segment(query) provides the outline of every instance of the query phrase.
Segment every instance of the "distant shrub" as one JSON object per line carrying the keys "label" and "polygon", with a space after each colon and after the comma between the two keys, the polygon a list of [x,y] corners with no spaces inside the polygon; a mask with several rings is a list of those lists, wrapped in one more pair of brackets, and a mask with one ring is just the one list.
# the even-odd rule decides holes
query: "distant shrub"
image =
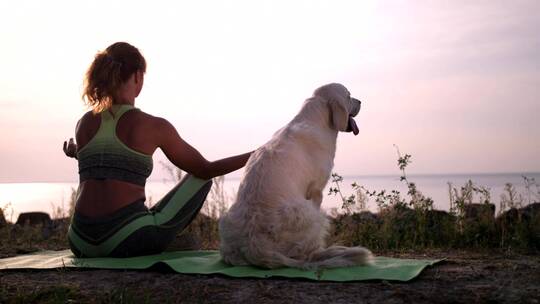
{"label": "distant shrub", "polygon": [[[400,179],[406,184],[408,191],[404,198],[398,190],[369,190],[355,182],[351,185],[355,193],[348,196],[342,193],[340,185],[344,179],[338,174],[333,172],[329,194],[338,196],[342,203],[342,213],[334,214],[331,242],[340,242],[348,246],[361,245],[376,250],[394,250],[433,247],[491,248],[496,247],[511,249],[540,249],[540,203],[530,204],[535,200],[540,200],[540,188],[534,180],[523,176],[527,193],[524,195],[517,193],[512,184],[505,184],[505,193],[501,195],[499,215],[495,218],[495,206],[492,202],[490,188],[474,184],[471,179],[458,189],[448,182],[450,203],[450,211],[433,210],[433,200],[420,192],[415,183],[409,180],[406,173],[406,167],[413,161],[410,154],[402,155],[396,145],[398,156],[398,167],[402,173]],[[365,210],[369,199],[374,199],[380,212],[375,214]],[[522,207],[526,197],[529,205]]]}

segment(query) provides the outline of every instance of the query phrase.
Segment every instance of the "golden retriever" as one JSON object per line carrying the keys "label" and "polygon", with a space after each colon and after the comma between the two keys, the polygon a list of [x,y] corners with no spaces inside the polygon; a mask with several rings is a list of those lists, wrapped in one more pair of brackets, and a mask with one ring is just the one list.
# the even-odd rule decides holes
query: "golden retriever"
{"label": "golden retriever", "polygon": [[311,97],[305,101],[299,113],[286,126],[275,133],[270,141],[254,152],[247,163],[244,176],[240,184],[236,200],[229,210],[220,220],[219,226],[220,236],[220,253],[225,262],[234,265],[254,265],[266,268],[293,267],[306,269],[340,267],[369,263],[372,257],[371,252],[363,247],[325,246],[325,240],[329,224],[327,216],[320,208],[324,188],[328,181],[333,167],[338,131],[359,133],[354,119],[360,108],[360,101],[351,97],[349,91],[341,84],[333,83],[318,88]]}

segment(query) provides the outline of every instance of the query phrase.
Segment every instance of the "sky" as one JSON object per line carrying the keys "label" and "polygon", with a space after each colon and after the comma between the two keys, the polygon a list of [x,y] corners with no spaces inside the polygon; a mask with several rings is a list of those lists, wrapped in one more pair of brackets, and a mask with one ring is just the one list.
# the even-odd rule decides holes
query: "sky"
{"label": "sky", "polygon": [[[210,161],[253,150],[268,141],[274,132],[289,122],[316,88],[330,82],[342,82],[363,104],[357,119],[360,135],[339,134],[334,170],[343,175],[371,175],[398,174],[396,144],[403,153],[412,154],[413,163],[407,168],[411,174],[452,174],[463,173],[540,172],[540,34],[540,1],[293,1],[0,1],[0,182],[77,181],[77,163],[62,154],[62,141],[74,136],[75,123],[87,109],[81,99],[83,76],[97,52],[117,41],[126,41],[139,48],[148,62],[144,88],[135,105],[153,115],[164,117],[174,125],[184,139],[194,146]],[[150,179],[158,180],[166,174],[161,162],[168,163],[161,152],[154,155],[155,169]]]}

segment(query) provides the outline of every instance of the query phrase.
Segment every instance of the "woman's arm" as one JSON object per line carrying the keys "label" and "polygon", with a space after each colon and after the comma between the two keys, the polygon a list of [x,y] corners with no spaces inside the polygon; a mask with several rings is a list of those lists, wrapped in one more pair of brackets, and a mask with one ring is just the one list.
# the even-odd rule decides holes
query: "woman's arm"
{"label": "woman's arm", "polygon": [[162,149],[167,158],[175,165],[179,168],[200,178],[205,179],[210,179],[217,176],[221,176],[244,167],[252,152],[242,154],[211,162],[205,159],[197,150],[182,139],[174,127],[167,120],[160,118],[156,118],[158,141],[158,147]]}

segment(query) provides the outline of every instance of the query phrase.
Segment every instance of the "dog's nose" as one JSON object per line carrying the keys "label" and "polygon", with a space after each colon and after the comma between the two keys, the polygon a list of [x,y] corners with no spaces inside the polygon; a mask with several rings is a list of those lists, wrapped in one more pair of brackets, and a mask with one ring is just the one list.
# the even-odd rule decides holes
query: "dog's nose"
{"label": "dog's nose", "polygon": [[350,114],[351,116],[355,117],[358,113],[360,109],[361,105],[361,101],[355,98],[351,98],[352,102],[352,108]]}

